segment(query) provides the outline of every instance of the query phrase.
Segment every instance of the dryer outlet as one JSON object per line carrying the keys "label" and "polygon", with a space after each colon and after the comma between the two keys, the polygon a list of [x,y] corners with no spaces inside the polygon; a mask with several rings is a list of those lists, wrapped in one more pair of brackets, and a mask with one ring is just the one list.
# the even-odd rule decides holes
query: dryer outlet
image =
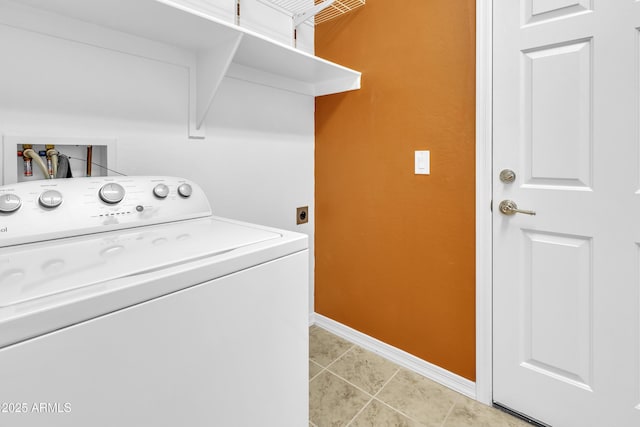
{"label": "dryer outlet", "polygon": [[309,215],[308,210],[308,206],[302,206],[304,207],[300,207],[296,208],[296,224],[298,225],[308,223],[308,217]]}

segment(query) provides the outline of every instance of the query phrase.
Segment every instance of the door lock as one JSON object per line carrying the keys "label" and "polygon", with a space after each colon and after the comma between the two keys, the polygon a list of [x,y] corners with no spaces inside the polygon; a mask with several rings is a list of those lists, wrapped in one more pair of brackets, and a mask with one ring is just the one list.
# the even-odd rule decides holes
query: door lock
{"label": "door lock", "polygon": [[504,183],[512,183],[514,182],[516,177],[516,173],[512,170],[508,169],[505,169],[500,172],[499,179]]}
{"label": "door lock", "polygon": [[506,215],[513,215],[519,213],[530,215],[536,215],[536,211],[524,210],[518,209],[517,205],[514,201],[510,200],[504,200],[500,202],[499,207],[500,212]]}

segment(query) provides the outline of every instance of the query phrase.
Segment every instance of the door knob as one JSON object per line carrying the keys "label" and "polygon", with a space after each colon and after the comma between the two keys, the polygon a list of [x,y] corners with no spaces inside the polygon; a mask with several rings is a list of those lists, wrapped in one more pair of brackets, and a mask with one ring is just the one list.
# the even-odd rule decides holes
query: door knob
{"label": "door knob", "polygon": [[513,215],[519,213],[530,215],[536,215],[536,211],[524,210],[518,209],[517,205],[514,201],[510,200],[504,200],[500,202],[499,207],[500,212],[506,215]]}

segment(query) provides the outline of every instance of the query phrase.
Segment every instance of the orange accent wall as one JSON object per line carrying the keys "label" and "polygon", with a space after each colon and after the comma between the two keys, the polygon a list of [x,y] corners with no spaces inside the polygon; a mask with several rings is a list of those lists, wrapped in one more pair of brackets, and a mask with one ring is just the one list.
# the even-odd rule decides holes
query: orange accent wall
{"label": "orange accent wall", "polygon": [[[475,0],[368,0],[365,6],[336,20],[317,25],[315,33],[316,55],[363,72],[362,90],[316,98],[315,307],[317,312],[469,379],[475,379]],[[431,150],[431,175],[414,175],[414,150]]]}

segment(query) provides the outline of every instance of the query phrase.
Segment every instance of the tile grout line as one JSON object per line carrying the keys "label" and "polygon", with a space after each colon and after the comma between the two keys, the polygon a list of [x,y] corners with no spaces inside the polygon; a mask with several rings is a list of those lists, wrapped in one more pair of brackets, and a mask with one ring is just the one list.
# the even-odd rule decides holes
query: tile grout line
{"label": "tile grout line", "polygon": [[315,375],[311,378],[310,377],[309,382],[316,378],[322,373],[326,370],[328,370],[329,366],[333,365],[336,362],[347,353],[351,350],[356,347],[356,344],[350,342],[351,346],[350,347],[328,364],[326,366],[322,366],[320,363],[316,362],[309,357],[309,361],[312,362],[321,368],[321,371],[320,371]]}
{"label": "tile grout line", "polygon": [[[310,359],[308,359],[312,362],[321,367],[321,369],[316,375],[309,379],[309,384],[321,374],[325,371],[326,371],[326,368],[323,367]],[[313,427],[317,427],[316,424],[311,421],[310,417],[310,413],[308,414],[308,418],[309,424]]]}
{"label": "tile grout line", "polygon": [[352,383],[343,377],[330,370],[327,367],[326,371],[343,381],[350,385],[354,387],[358,390],[373,398],[372,394],[363,389],[355,384]]}
{"label": "tile grout line", "polygon": [[[376,393],[372,395],[367,393],[371,397],[354,416],[347,424],[346,427],[350,426],[360,414],[364,412],[367,407],[374,399],[377,400],[375,397],[396,375],[400,371],[399,367],[384,384],[380,388]],[[353,384],[345,379],[347,383],[359,389],[361,389],[357,385]]]}
{"label": "tile grout line", "polygon": [[355,384],[352,383],[338,374],[328,369],[328,367],[324,369],[330,374],[345,382],[349,385],[355,388],[363,393],[369,397],[369,399],[362,407],[346,425],[345,423],[345,427],[349,426],[355,419],[366,407],[374,398],[370,393]]}
{"label": "tile grout line", "polygon": [[425,426],[423,423],[413,417],[402,411],[381,400],[378,398],[374,398],[376,401],[398,413],[410,420],[416,423],[420,426]]}
{"label": "tile grout line", "polygon": [[355,420],[366,408],[374,399],[375,398],[371,397],[370,398],[360,409],[345,426],[345,427],[349,427]]}
{"label": "tile grout line", "polygon": [[374,399],[375,397],[378,401],[377,397],[380,392],[395,378],[400,371],[401,369],[399,366],[394,373],[391,376],[380,388],[373,396]]}
{"label": "tile grout line", "polygon": [[323,372],[327,369],[326,368],[317,363],[310,359],[309,360],[310,362],[315,364],[316,365],[322,369],[317,373],[317,374],[310,378],[309,377],[309,382],[310,382],[316,378]]}
{"label": "tile grout line", "polygon": [[416,423],[420,426],[424,426],[424,424],[413,417],[407,414],[401,410],[392,406],[384,401],[377,397],[378,395],[386,386],[386,385],[404,368],[400,367],[385,384],[381,387],[379,391],[375,394],[374,399],[383,405],[389,408]]}
{"label": "tile grout line", "polygon": [[447,413],[447,414],[442,422],[441,426],[439,427],[445,427],[447,421],[449,417],[453,411],[456,405],[461,399],[461,397],[458,397],[454,402]]}
{"label": "tile grout line", "polygon": [[352,344],[348,349],[338,356],[330,363],[324,368],[328,370],[329,370],[329,368],[349,352],[355,348],[356,346],[356,345],[352,343]]}
{"label": "tile grout line", "polygon": [[[333,364],[342,357],[348,352],[358,345],[350,341],[340,337],[330,332],[323,329],[323,328],[319,328],[331,335],[351,345],[344,351],[344,352],[339,355],[326,366],[325,369],[332,365]],[[323,366],[318,363],[314,361],[314,363],[318,364],[319,366]],[[313,361],[310,356],[309,355],[309,360]]]}
{"label": "tile grout line", "polygon": [[[309,379],[309,383],[316,378],[326,371],[335,376],[341,379],[351,385],[354,385],[350,383],[350,382],[329,370],[328,368],[335,363],[346,354],[354,348],[356,347],[356,344],[350,342],[351,346],[326,366],[324,367],[318,363],[309,358],[309,361],[314,363],[322,368],[316,375]],[[309,418],[309,422],[312,426],[316,426],[315,425]],[[364,392],[368,395],[371,395],[358,387],[356,387],[360,390]],[[366,407],[366,405],[362,408]]]}
{"label": "tile grout line", "polygon": [[[348,352],[356,348],[362,348],[355,344],[354,343],[353,347],[344,352],[343,354],[327,366],[325,369],[334,375],[339,378],[363,392],[370,396],[375,397],[388,383],[402,368],[398,367],[396,371],[391,376],[381,387],[376,393],[372,394],[355,384],[344,378],[339,374],[331,370],[330,367],[336,363],[340,359],[345,356]],[[397,366],[394,362],[388,361]]]}

